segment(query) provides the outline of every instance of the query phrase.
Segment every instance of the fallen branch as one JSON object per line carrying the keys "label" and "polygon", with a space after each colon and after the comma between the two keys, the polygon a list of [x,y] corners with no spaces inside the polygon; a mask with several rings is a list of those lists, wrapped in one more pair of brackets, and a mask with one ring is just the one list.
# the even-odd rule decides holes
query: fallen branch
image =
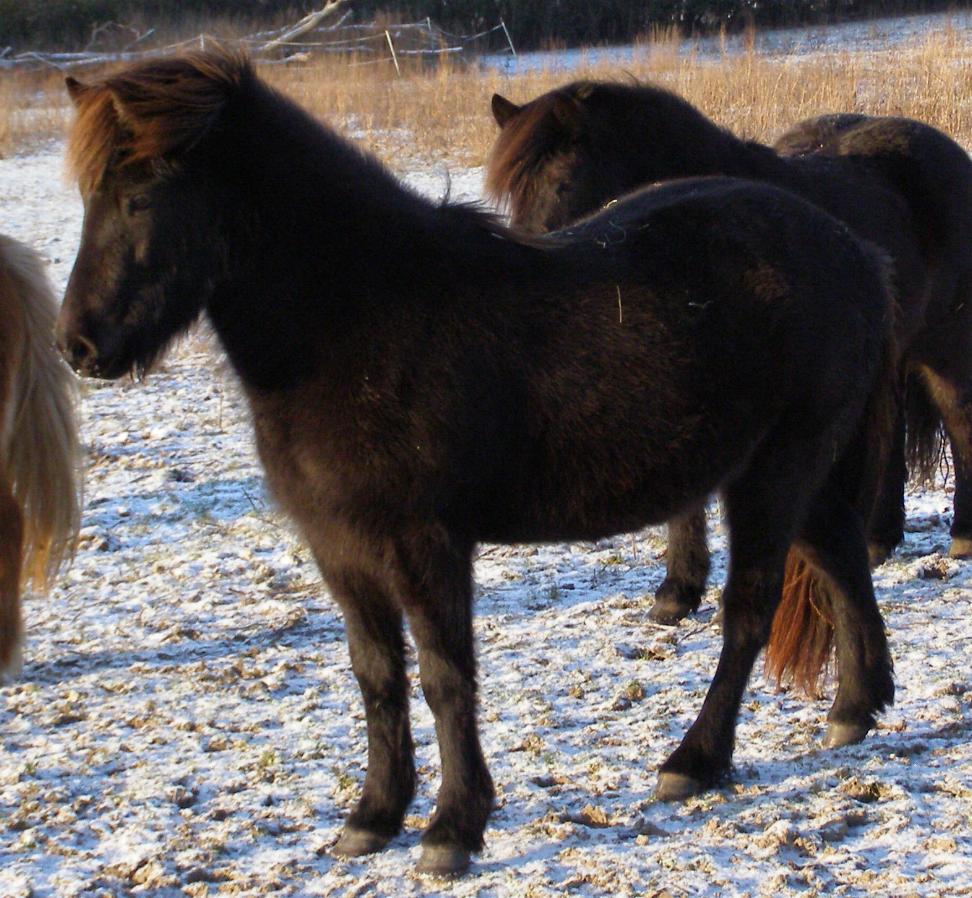
{"label": "fallen branch", "polygon": [[351,0],[330,0],[324,8],[316,12],[308,14],[299,22],[280,36],[266,43],[261,49],[265,52],[284,44],[296,37],[298,37],[315,28],[325,19],[347,4]]}

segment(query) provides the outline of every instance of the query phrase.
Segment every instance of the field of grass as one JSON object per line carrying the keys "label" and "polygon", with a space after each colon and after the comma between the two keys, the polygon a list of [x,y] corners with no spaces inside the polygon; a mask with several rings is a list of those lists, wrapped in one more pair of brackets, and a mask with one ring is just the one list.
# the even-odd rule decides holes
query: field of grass
{"label": "field of grass", "polygon": [[[446,60],[439,65],[403,64],[401,76],[389,65],[355,65],[353,60],[329,58],[300,65],[263,67],[263,76],[319,116],[362,142],[396,168],[417,161],[464,166],[482,164],[495,134],[488,101],[494,90],[522,102],[573,77],[608,79],[633,77],[662,84],[683,95],[716,121],[744,137],[767,140],[802,118],[826,112],[845,111],[909,116],[933,124],[972,148],[972,39],[964,32],[946,28],[910,45],[885,52],[841,52],[794,57],[762,56],[755,52],[705,59],[679,53],[677,40],[662,33],[639,43],[635,60],[623,70],[607,64],[582,65],[568,75],[561,71],[536,71],[511,77],[476,65]],[[27,150],[33,142],[61,135],[70,116],[59,74],[6,72],[0,75],[0,156]]]}

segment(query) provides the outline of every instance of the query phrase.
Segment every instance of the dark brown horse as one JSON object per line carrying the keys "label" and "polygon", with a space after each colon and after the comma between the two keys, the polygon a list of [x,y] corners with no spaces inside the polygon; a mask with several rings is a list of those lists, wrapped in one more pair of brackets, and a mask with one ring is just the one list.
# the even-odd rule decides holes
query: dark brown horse
{"label": "dark brown horse", "polygon": [[[907,407],[912,468],[925,475],[936,466],[942,449],[936,433],[944,420],[956,475],[951,552],[956,557],[972,557],[972,161],[959,146],[935,129],[912,120],[851,115],[827,116],[800,124],[780,139],[775,149],[734,137],[675,94],[655,87],[577,81],[519,106],[495,94],[491,107],[501,130],[488,164],[487,190],[510,209],[513,225],[532,234],[559,229],[644,184],[689,176],[722,175],[758,179],[789,189],[818,204],[888,252],[892,259],[899,303],[897,337],[908,378],[907,402],[899,406],[899,425],[868,528],[872,562],[883,560],[902,539],[904,520],[903,488],[906,480],[904,411]],[[668,574],[657,595],[652,616],[671,623],[698,607],[710,565],[701,506],[669,524]]]}
{"label": "dark brown horse", "polygon": [[146,366],[202,312],[210,319],[246,391],[270,488],[300,528],[345,619],[352,663],[367,709],[368,767],[362,795],[334,850],[345,857],[378,850],[399,831],[415,785],[402,627],[406,619],[417,645],[422,690],[435,718],[443,774],[436,811],[423,837],[422,871],[459,873],[480,846],[495,792],[478,741],[471,558],[478,541],[587,540],[665,520],[717,489],[724,493],[732,542],[722,656],[698,718],[660,772],[658,795],[672,799],[710,787],[728,772],[739,703],[781,594],[790,544],[816,560],[837,586],[839,688],[830,716],[830,744],[861,739],[894,695],[889,655],[871,584],[862,525],[853,507],[871,419],[882,415],[882,370],[889,362],[890,316],[884,261],[828,215],[782,190],[732,179],[701,179],[642,193],[566,235],[524,241],[475,208],[432,204],[401,187],[381,166],[262,83],[243,58],[215,51],[136,66],[89,86],[68,81],[78,111],[68,152],[85,204],[84,234],[59,321],[59,341],[76,370],[113,378]]}
{"label": "dark brown horse", "polygon": [[44,588],[73,551],[81,518],[77,483],[78,445],[74,411],[75,378],[55,349],[53,332],[58,307],[41,260],[30,248],[0,234],[0,681],[19,672],[22,658],[23,625],[20,605],[22,581],[31,582],[35,588]]}

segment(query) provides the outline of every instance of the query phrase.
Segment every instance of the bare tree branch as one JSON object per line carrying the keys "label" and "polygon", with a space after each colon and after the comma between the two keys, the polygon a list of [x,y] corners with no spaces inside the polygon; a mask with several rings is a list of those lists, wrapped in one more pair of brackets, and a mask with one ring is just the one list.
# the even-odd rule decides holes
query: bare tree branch
{"label": "bare tree branch", "polygon": [[261,49],[265,51],[275,48],[315,28],[325,19],[347,4],[351,0],[330,0],[324,8],[316,12],[310,13],[283,34],[265,44]]}

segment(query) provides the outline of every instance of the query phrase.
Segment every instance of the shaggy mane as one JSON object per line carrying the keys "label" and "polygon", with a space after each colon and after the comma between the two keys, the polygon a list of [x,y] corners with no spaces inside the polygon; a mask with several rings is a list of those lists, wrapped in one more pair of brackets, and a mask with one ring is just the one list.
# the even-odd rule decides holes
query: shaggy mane
{"label": "shaggy mane", "polygon": [[174,155],[190,149],[210,130],[234,92],[254,74],[246,55],[222,48],[216,48],[136,65],[87,85],[79,86],[75,98],[77,113],[70,132],[67,153],[68,170],[85,194],[98,187],[110,163],[121,167]]}

